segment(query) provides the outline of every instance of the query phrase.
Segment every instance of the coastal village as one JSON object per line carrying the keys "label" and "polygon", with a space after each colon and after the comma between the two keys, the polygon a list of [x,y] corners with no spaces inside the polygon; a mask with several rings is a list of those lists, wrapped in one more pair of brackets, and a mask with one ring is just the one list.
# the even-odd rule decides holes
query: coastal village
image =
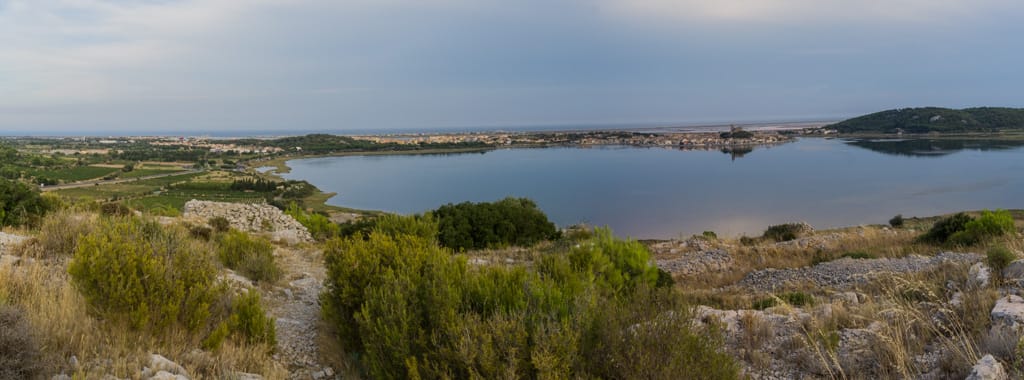
{"label": "coastal village", "polygon": [[793,141],[791,136],[774,131],[747,131],[737,127],[733,127],[727,132],[710,131],[706,132],[652,132],[608,131],[550,132],[522,132],[518,133],[502,132],[488,132],[441,134],[401,134],[353,136],[358,139],[380,143],[409,144],[452,143],[481,143],[498,146],[533,146],[566,145],[594,146],[605,145],[694,148],[717,148],[735,146],[749,146],[775,144]]}

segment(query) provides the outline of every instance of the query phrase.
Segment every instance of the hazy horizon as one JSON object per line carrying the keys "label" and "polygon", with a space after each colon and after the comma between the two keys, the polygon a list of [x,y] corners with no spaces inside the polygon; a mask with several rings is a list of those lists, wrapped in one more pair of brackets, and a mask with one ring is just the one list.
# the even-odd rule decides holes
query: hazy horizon
{"label": "hazy horizon", "polygon": [[1018,89],[1024,80],[1024,54],[1015,48],[1017,36],[1024,35],[1024,4],[1008,0],[956,1],[892,0],[818,2],[811,0],[572,0],[503,2],[488,0],[390,0],[386,1],[268,0],[240,1],[0,0],[0,135],[62,135],[217,134],[380,131],[595,125],[684,125],[772,121],[835,120],[891,108],[912,107],[1024,106],[1024,96]]}

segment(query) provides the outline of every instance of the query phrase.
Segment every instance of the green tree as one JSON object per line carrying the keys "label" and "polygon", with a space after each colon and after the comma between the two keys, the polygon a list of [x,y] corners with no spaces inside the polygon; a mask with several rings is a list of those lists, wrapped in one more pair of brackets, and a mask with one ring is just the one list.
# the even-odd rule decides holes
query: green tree
{"label": "green tree", "polygon": [[0,179],[0,225],[7,226],[15,226],[36,223],[49,209],[48,205],[40,195],[39,190],[20,182],[4,179]]}

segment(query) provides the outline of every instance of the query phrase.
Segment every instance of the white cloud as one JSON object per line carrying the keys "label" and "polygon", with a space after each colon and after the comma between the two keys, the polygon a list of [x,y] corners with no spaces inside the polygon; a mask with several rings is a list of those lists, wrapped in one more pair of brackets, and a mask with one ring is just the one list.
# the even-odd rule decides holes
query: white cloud
{"label": "white cloud", "polygon": [[882,23],[893,22],[927,22],[940,20],[944,22],[1005,9],[1021,9],[1020,3],[1013,0],[980,0],[974,1],[952,0],[602,0],[601,6],[606,12],[647,19],[654,18],[702,23],[734,22],[777,23],[799,22],[822,23],[851,20]]}
{"label": "white cloud", "polygon": [[284,2],[267,0],[255,1],[214,0],[210,1],[140,2],[88,0],[15,0],[0,8],[0,68],[15,75],[0,77],[0,100],[9,105],[47,105],[67,103],[89,103],[111,99],[138,96],[148,92],[175,91],[175,87],[186,85],[188,80],[171,80],[159,81],[163,88],[143,88],[144,83],[132,82],[132,77],[146,77],[148,72],[154,76],[184,57],[202,53],[205,36],[227,27],[247,9]]}

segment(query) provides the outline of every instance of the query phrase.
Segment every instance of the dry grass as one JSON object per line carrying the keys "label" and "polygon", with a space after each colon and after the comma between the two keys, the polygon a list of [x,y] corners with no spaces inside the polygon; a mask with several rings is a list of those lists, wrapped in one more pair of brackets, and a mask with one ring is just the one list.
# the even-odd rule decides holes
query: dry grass
{"label": "dry grass", "polygon": [[[197,351],[201,338],[179,330],[172,330],[156,336],[132,330],[117,321],[100,320],[92,316],[84,297],[71,285],[64,264],[53,264],[42,259],[0,269],[0,298],[23,309],[37,339],[43,356],[44,374],[68,373],[93,378],[108,374],[123,378],[137,376],[137,372],[147,363],[149,354],[158,353],[175,361],[187,369],[194,378],[221,378],[230,375],[232,370],[262,374],[269,379],[285,378],[286,371],[270,359],[270,347],[226,344],[215,353]],[[73,355],[81,364],[78,369],[72,369],[69,360]]]}

